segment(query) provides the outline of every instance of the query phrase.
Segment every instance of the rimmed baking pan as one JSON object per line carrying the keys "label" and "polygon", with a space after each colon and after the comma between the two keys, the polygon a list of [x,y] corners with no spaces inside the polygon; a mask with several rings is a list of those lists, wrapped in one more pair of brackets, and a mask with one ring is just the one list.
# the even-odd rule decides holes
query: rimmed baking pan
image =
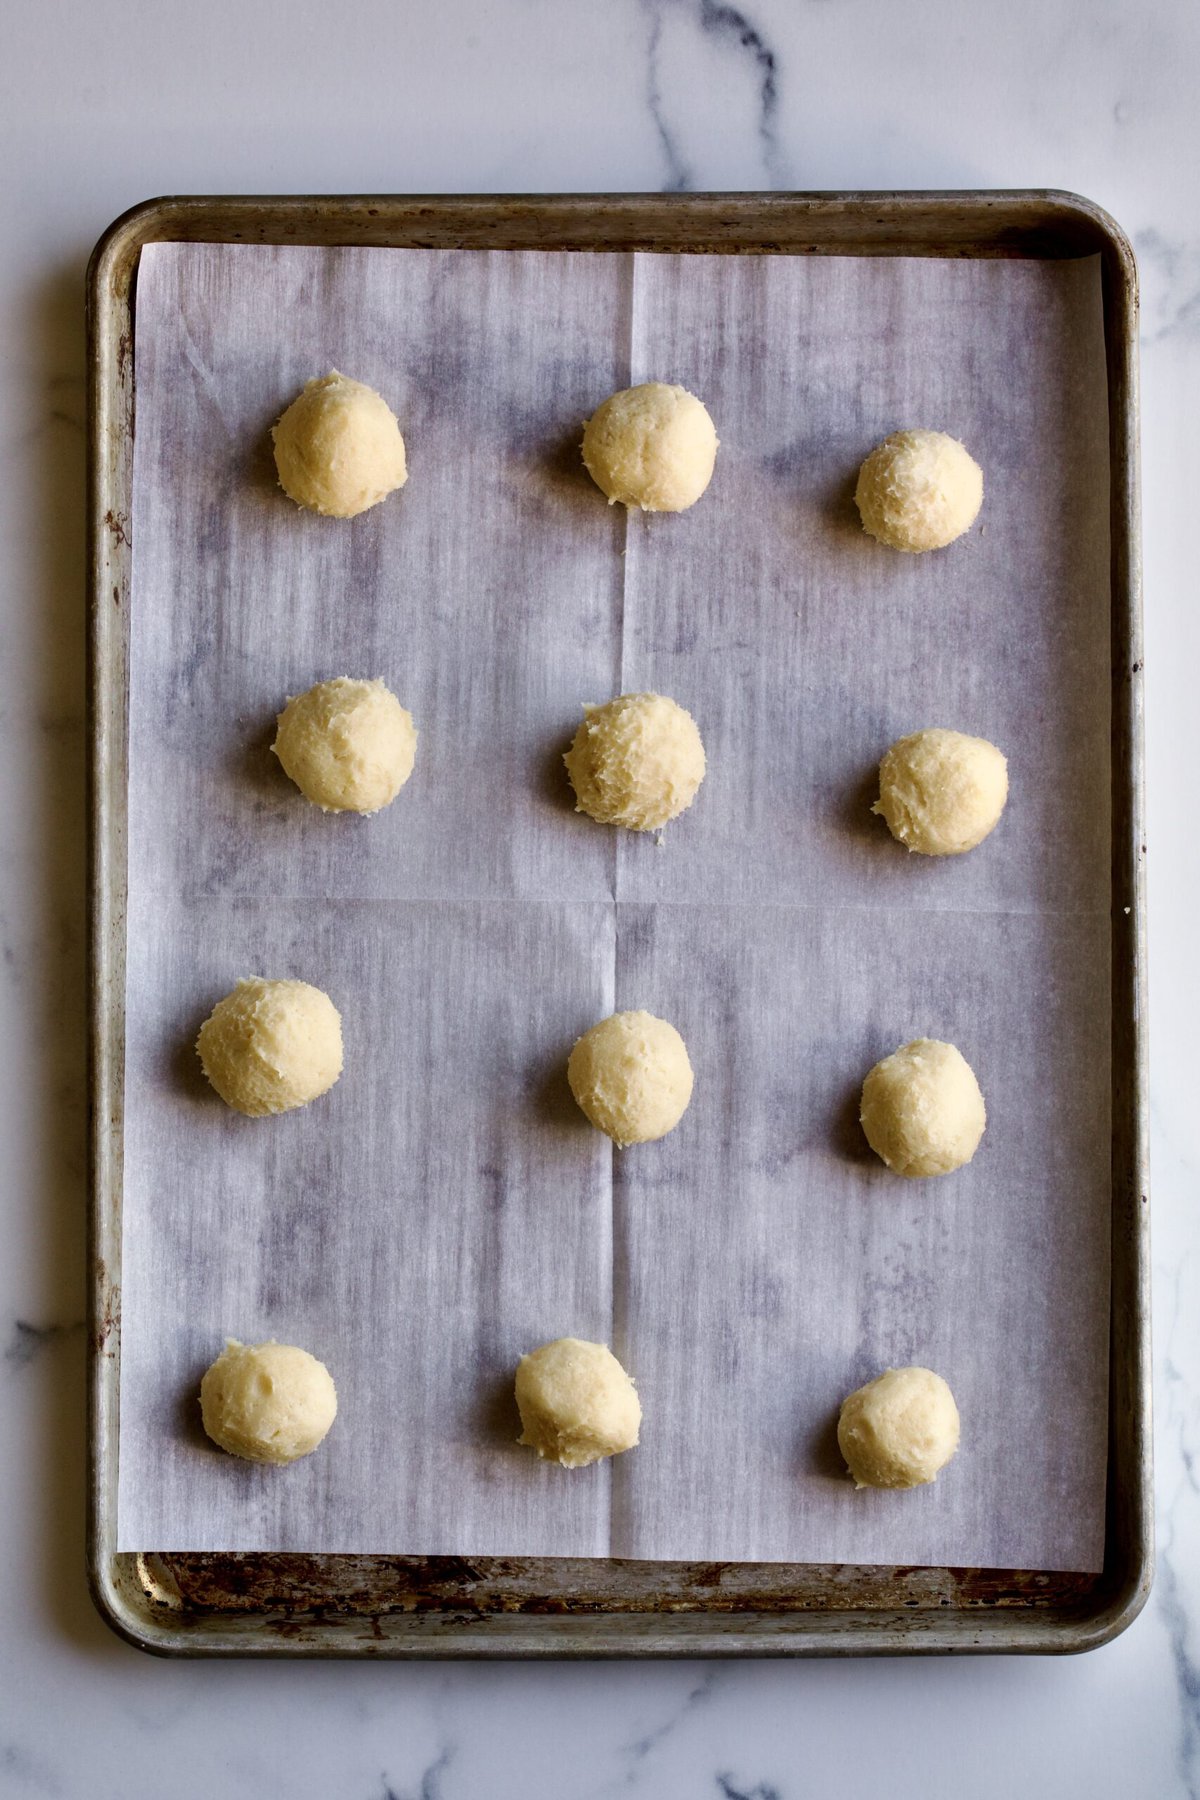
{"label": "rimmed baking pan", "polygon": [[[1055,193],[169,199],[151,202],[114,223],[97,247],[89,276],[92,929],[91,1446],[90,1575],[100,1609],[129,1641],[160,1653],[416,1656],[772,1655],[1088,1649],[1119,1632],[1142,1606],[1151,1578],[1149,1359],[1141,764],[1141,657],[1135,268],[1126,238],[1096,206]],[[1101,258],[1110,466],[1112,1177],[1108,1486],[1105,1567],[1097,1576],[1021,1570],[762,1563],[631,1562],[610,1559],[178,1554],[116,1551],[124,1100],[129,666],[137,269],[147,244],[187,242],[872,257]]]}

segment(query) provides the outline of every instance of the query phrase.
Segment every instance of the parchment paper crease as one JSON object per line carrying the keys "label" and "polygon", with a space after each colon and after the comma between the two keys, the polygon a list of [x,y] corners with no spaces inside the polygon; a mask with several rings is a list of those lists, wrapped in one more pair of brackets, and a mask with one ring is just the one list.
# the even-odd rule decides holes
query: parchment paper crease
{"label": "parchment paper crease", "polygon": [[[1107,421],[1098,265],[1085,262],[583,255],[152,245],[138,270],[130,784],[128,1011],[119,1536],[122,1548],[555,1555],[1098,1568],[1103,1555],[1109,1210],[1109,842]],[[300,975],[327,989],[344,1015],[346,1074],[303,1114],[245,1122],[205,1087],[190,1045],[213,1002],[243,973]],[[584,702],[646,686],[676,696],[701,722],[710,772],[694,808],[657,845],[577,818],[559,761]],[[266,750],[286,696],[342,673],[385,677],[421,731],[415,776],[377,819],[327,818],[300,800]],[[404,492],[350,524],[299,513],[275,486],[267,428],[306,379],[333,366],[377,386],[399,412],[412,470]],[[711,490],[690,514],[650,519],[607,508],[578,463],[579,424],[612,389],[648,377],[679,380],[705,397],[723,441]],[[1011,801],[1001,828],[968,858],[910,858],[869,815],[874,765],[895,735],[936,722],[992,737],[1010,756]],[[323,1450],[282,1473],[225,1459],[198,1433],[197,1380],[227,1335],[303,1343],[334,1371],[341,1411]],[[948,1180],[904,1183],[869,1156],[855,1123],[860,1079],[877,1057],[921,1033],[953,1039],[980,1075],[990,1124],[973,1165]],[[640,1449],[572,1475],[517,1449],[510,1377],[521,1351],[566,1333],[608,1340],[637,1378],[646,1414]],[[573,1107],[562,1072],[573,1037],[615,1007],[648,1006],[682,1029],[698,1076],[690,1113],[662,1143],[616,1154]],[[850,500],[858,462],[889,429],[930,424],[962,436],[985,466],[986,504],[973,534],[943,554],[904,558],[865,538]],[[843,1394],[884,1367],[915,1360],[946,1375],[963,1413],[963,1448],[933,1489],[857,1495],[837,1458],[833,1427]]]}

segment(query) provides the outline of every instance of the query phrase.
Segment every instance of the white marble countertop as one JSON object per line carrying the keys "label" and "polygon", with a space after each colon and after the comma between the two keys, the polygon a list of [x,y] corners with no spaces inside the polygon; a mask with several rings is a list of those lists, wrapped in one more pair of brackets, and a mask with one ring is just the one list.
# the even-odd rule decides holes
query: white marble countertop
{"label": "white marble countertop", "polygon": [[[573,1800],[617,1794],[782,1800],[822,1794],[1007,1797],[1016,1792],[1170,1800],[1200,1794],[1200,1231],[1196,1210],[1200,1049],[1192,1018],[1200,954],[1192,917],[1200,857],[1191,826],[1193,670],[1200,629],[1186,542],[1194,531],[1195,421],[1200,414],[1200,115],[1195,102],[1200,16],[1189,0],[1021,0],[987,9],[944,0],[756,0],[743,11],[715,0],[445,0],[440,6],[213,0],[204,8],[69,0],[9,11],[3,72],[0,309],[2,646],[0,658],[0,1207],[0,1396],[5,1678],[0,1696],[0,1794],[136,1800],[287,1796],[289,1800]],[[573,1666],[209,1665],[152,1661],[117,1641],[93,1614],[82,1574],[84,1133],[83,272],[92,242],[114,215],[151,193],[598,190],[758,188],[1051,187],[1078,190],[1106,206],[1130,233],[1142,263],[1151,969],[1159,1572],[1146,1612],[1114,1645],[1079,1659]]]}

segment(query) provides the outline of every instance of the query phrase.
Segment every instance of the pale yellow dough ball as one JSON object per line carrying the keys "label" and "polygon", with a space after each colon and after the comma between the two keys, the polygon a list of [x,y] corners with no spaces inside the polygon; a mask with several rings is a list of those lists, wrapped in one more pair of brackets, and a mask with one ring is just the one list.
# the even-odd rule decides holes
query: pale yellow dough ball
{"label": "pale yellow dough ball", "polygon": [[694,1079],[684,1040],[673,1025],[642,1010],[621,1012],[600,1021],[576,1042],[568,1059],[567,1077],[573,1096],[591,1123],[610,1137],[621,1148],[662,1138],[678,1124],[690,1102]]}
{"label": "pale yellow dough ball", "polygon": [[650,512],[679,512],[692,506],[706,490],[713,472],[718,441],[711,417],[701,401],[682,387],[652,381],[618,392],[605,401],[585,425],[581,454],[589,473],[610,501]]}
{"label": "pale yellow dough ball", "polygon": [[584,721],[564,759],[577,800],[576,810],[586,813],[598,822],[640,831],[659,829],[690,806],[706,773],[706,756],[694,717],[674,700],[654,693],[625,694],[602,704],[584,704]]}
{"label": "pale yellow dough ball", "polygon": [[1007,761],[1002,752],[990,741],[945,728],[930,728],[903,737],[891,746],[880,763],[880,797],[871,810],[884,818],[893,836],[911,851],[930,856],[958,855],[975,848],[998,824],[1008,795]]}
{"label": "pale yellow dough ball", "polygon": [[311,1453],[325,1439],[337,1412],[336,1385],[324,1364],[303,1349],[270,1341],[252,1347],[229,1339],[224,1350],[203,1376],[200,1397],[204,1430],[221,1448],[238,1457],[259,1463],[288,1464]]}
{"label": "pale yellow dough ball", "polygon": [[606,1345],[566,1337],[544,1345],[521,1358],[515,1378],[515,1395],[523,1429],[518,1442],[535,1449],[540,1457],[568,1468],[583,1467],[638,1445],[641,1409],[632,1379]]}
{"label": "pale yellow dough ball", "polygon": [[987,1123],[984,1099],[973,1071],[955,1046],[938,1040],[920,1039],[910,1042],[876,1064],[867,1075],[862,1090],[860,1120],[869,1145],[891,1170],[904,1177],[919,1178],[948,1174],[969,1163],[976,1151]]}
{"label": "pale yellow dough ball", "polygon": [[410,715],[382,681],[340,677],[319,683],[301,695],[291,698],[278,718],[278,728],[273,750],[285,771],[309,800],[326,811],[349,811],[370,815],[391,803],[412,772],[418,735]]}
{"label": "pale yellow dough ball", "polygon": [[953,1456],[960,1440],[960,1416],[949,1386],[941,1376],[925,1368],[912,1366],[889,1370],[848,1396],[841,1409],[838,1428],[839,1447],[858,1488],[907,1489],[932,1482]]}
{"label": "pale yellow dough ball", "polygon": [[283,489],[297,504],[326,516],[350,519],[375,505],[404,484],[407,478],[405,446],[396,417],[381,396],[367,385],[335,372],[309,381],[272,430],[277,473]]}
{"label": "pale yellow dough ball", "polygon": [[273,1115],[304,1106],[326,1092],[339,1079],[343,1064],[341,1021],[337,1010],[326,993],[303,981],[292,979],[242,978],[231,993],[221,1000],[201,1028],[196,1046],[205,1075],[220,1097],[233,1109],[249,1117]]}
{"label": "pale yellow dough ball", "polygon": [[903,430],[892,434],[871,452],[860,468],[855,496],[865,530],[881,543],[904,552],[921,552],[945,547],[965,533],[975,521],[983,501],[983,471],[959,441],[941,431]]}

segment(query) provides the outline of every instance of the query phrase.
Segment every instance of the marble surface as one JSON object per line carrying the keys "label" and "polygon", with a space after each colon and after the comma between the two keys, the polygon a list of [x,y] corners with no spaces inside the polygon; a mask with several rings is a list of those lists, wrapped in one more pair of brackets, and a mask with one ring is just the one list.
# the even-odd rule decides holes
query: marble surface
{"label": "marble surface", "polygon": [[[315,0],[186,6],[49,0],[10,13],[0,80],[4,186],[0,204],[0,618],[0,1209],[0,1523],[6,1585],[0,1615],[0,1795],[189,1800],[212,1795],[363,1800],[572,1800],[619,1794],[782,1800],[823,1793],[991,1797],[1026,1791],[1091,1797],[1200,1795],[1200,1107],[1200,1041],[1192,1023],[1200,954],[1192,920],[1200,854],[1191,824],[1193,674],[1200,628],[1188,558],[1200,392],[1200,118],[1194,102],[1200,16],[1188,0],[1020,0],[986,10],[940,0],[756,0],[743,11],[715,0],[614,0],[587,8],[551,0],[451,0],[423,9],[364,0],[348,25]],[[1114,1645],[1081,1659],[665,1666],[207,1666],[152,1661],[118,1643],[92,1613],[82,1577],[84,1066],[83,955],[83,270],[91,243],[113,215],[152,192],[730,188],[1055,186],[1082,191],[1108,207],[1132,235],[1142,263],[1158,1495],[1159,1577],[1145,1613]]]}

